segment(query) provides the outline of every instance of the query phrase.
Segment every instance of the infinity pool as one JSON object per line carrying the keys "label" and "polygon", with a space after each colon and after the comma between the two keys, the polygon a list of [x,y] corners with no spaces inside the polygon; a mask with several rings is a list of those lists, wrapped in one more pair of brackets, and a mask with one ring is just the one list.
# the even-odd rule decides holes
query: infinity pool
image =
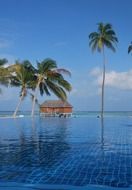
{"label": "infinity pool", "polygon": [[13,182],[29,184],[43,184],[62,185],[85,186],[89,184],[94,185],[99,185],[117,187],[130,187],[132,184],[132,118],[126,117],[106,117],[103,122],[98,118],[94,117],[62,118],[43,118],[35,117],[34,120],[28,117],[16,119],[0,119],[0,182]]}

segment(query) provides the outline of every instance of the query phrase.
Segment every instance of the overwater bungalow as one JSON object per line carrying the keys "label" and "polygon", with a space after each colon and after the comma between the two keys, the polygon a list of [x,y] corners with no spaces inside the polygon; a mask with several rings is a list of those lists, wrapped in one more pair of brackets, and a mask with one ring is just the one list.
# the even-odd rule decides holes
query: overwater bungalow
{"label": "overwater bungalow", "polygon": [[46,101],[40,105],[40,114],[44,116],[56,116],[63,117],[67,117],[72,115],[72,108],[73,108],[71,104],[69,102],[60,100],[48,100]]}

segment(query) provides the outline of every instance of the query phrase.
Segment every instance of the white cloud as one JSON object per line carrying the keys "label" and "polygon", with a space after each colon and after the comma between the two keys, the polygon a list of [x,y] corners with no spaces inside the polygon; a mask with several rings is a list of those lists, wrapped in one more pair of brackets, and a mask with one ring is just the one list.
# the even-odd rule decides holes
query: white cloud
{"label": "white cloud", "polygon": [[[132,70],[129,70],[125,72],[120,72],[112,71],[106,72],[106,75],[105,86],[112,87],[119,89],[126,90],[132,90]],[[95,83],[100,86],[102,83],[102,72],[100,68],[94,68],[91,72],[90,74],[96,78]]]}
{"label": "white cloud", "polygon": [[96,67],[93,69],[92,70],[90,73],[90,75],[95,76],[97,76],[101,74],[102,72],[100,68],[98,67]]}

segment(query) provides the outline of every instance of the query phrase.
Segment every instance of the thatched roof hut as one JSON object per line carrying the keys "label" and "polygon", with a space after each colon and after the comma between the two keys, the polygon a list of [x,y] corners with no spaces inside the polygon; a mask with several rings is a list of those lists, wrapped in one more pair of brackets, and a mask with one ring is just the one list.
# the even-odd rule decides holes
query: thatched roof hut
{"label": "thatched roof hut", "polygon": [[71,104],[66,101],[58,100],[48,100],[46,101],[40,105],[40,111],[41,113],[50,114],[71,114],[72,112],[72,108],[73,108]]}

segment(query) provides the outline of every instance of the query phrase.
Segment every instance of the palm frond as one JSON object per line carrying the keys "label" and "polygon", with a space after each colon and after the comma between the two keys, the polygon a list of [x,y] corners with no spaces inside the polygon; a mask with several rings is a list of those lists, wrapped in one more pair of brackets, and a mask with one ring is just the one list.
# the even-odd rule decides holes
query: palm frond
{"label": "palm frond", "polygon": [[98,37],[98,33],[97,32],[93,32],[89,34],[89,39],[94,39]]}
{"label": "palm frond", "polygon": [[40,73],[48,72],[50,70],[58,68],[57,67],[57,65],[55,61],[51,59],[48,58],[44,60],[40,63],[38,62],[37,64],[39,72]]}
{"label": "palm frond", "polygon": [[98,50],[98,41],[96,39],[95,41],[91,43],[92,52],[94,52],[97,48]]}
{"label": "palm frond", "polygon": [[53,92],[56,96],[64,101],[68,98],[67,97],[66,92],[62,89],[64,88],[62,88],[56,84],[51,82],[52,81],[47,81],[47,84],[51,92]]}
{"label": "palm frond", "polygon": [[41,82],[39,86],[40,92],[41,97],[44,93],[45,94],[49,96],[51,95],[46,84],[46,83]]}
{"label": "palm frond", "polygon": [[[112,25],[109,23],[107,23],[103,25],[105,31],[112,31]],[[113,34],[112,33],[112,35],[113,35]]]}
{"label": "palm frond", "polygon": [[114,47],[118,41],[118,37],[117,39],[116,34],[112,29],[112,25],[108,23],[105,24],[101,22],[102,23],[98,23],[98,25],[97,32],[94,32],[89,35],[90,42],[89,43],[90,48],[91,46],[92,51],[98,50],[97,51],[101,52],[104,47],[105,46],[113,51],[115,51],[115,47]]}
{"label": "palm frond", "polygon": [[128,48],[128,55],[132,50],[132,41]]}
{"label": "palm frond", "polygon": [[112,50],[114,53],[116,51],[115,48],[111,42],[107,40],[104,40],[104,45],[108,48]]}
{"label": "palm frond", "polygon": [[4,59],[0,59],[0,67],[5,65],[8,61],[7,59],[3,58]]}
{"label": "palm frond", "polygon": [[[57,62],[51,59],[46,59],[41,62],[37,62],[37,68],[35,74],[34,72],[34,76],[33,83],[36,84],[35,93],[36,95],[37,93],[38,87],[39,85],[39,89],[40,95],[45,95],[43,94],[50,96],[51,94],[52,93],[58,97],[58,98],[64,100],[64,102],[67,98],[66,91],[71,91],[71,86],[69,82],[65,80],[63,75],[65,74],[69,76],[71,76],[71,73],[67,70],[62,68],[58,68],[56,63]],[[35,98],[36,98],[34,95],[33,99],[33,103],[32,116],[34,112]]]}
{"label": "palm frond", "polygon": [[71,72],[66,69],[60,68],[55,70],[58,72],[58,73],[67,75],[71,77]]}
{"label": "palm frond", "polygon": [[56,70],[52,70],[54,71],[48,71],[50,72],[46,73],[47,78],[53,81],[64,80],[64,79],[63,75]]}
{"label": "palm frond", "polygon": [[62,86],[60,87],[62,87],[69,92],[73,89],[72,88],[69,82],[65,80],[60,80],[59,79],[58,84]]}
{"label": "palm frond", "polygon": [[36,72],[36,70],[34,66],[33,66],[29,60],[24,60],[22,63],[23,67],[30,72]]}
{"label": "palm frond", "polygon": [[50,96],[51,95],[48,89],[48,86],[45,84],[43,84],[43,88],[46,95]]}

